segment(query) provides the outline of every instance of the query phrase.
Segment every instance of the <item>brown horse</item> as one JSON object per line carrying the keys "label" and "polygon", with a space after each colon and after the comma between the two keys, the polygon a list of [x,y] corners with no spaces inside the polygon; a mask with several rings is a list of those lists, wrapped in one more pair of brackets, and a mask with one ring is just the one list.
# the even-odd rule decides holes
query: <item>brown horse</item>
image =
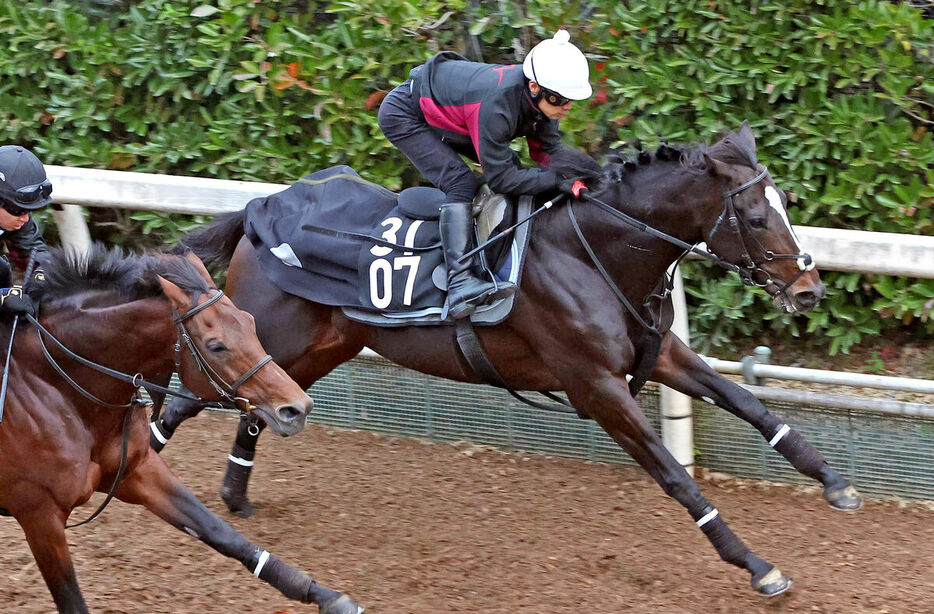
{"label": "brown horse", "polygon": [[[65,536],[66,523],[74,508],[86,502],[96,490],[109,491],[123,501],[143,505],[161,518],[242,564],[294,600],[317,603],[328,614],[357,614],[362,610],[347,597],[316,584],[311,578],[254,545],[210,511],[179,480],[150,446],[147,416],[134,398],[142,381],[165,380],[176,369],[186,387],[206,400],[219,399],[219,390],[236,401],[243,411],[254,412],[275,432],[286,436],[300,431],[313,404],[304,391],[267,357],[256,336],[253,319],[215,289],[201,261],[175,256],[125,256],[96,247],[85,261],[55,251],[45,267],[47,282],[31,292],[41,303],[41,318],[20,327],[14,342],[6,410],[0,426],[0,505],[19,522],[59,612],[78,613],[88,611],[78,585]],[[101,373],[101,368],[119,371],[114,377]],[[10,339],[8,324],[3,345]]]}
{"label": "brown horse", "polygon": [[[625,376],[641,370],[652,380],[713,403],[750,422],[797,470],[823,483],[825,498],[836,508],[850,511],[860,508],[861,496],[796,432],[770,413],[753,395],[718,374],[668,330],[671,322],[668,268],[694,245],[705,240],[711,257],[769,293],[780,310],[803,312],[813,308],[826,292],[809,256],[803,253],[789,223],[784,195],[758,160],[753,133],[747,123],[712,146],[662,147],[655,155],[641,154],[637,160],[598,167],[570,159],[552,165],[567,176],[589,173],[593,196],[543,211],[534,221],[520,292],[513,313],[500,324],[477,330],[484,349],[507,384],[516,390],[565,391],[573,407],[596,420],[667,492],[684,506],[724,560],[750,571],[753,588],[768,596],[785,591],[792,582],[782,572],[753,554],[731,530],[688,474],[666,450],[632,395]],[[243,238],[243,213],[230,214],[191,234],[184,243],[208,261],[230,261],[227,288],[237,305],[255,315],[259,338],[296,381],[307,387],[367,346],[390,360],[425,373],[468,382],[480,382],[459,351],[452,326],[379,328],[348,320],[339,308],[318,304],[284,293],[264,276],[251,243]],[[230,510],[250,513],[246,489],[257,437],[240,427],[222,492]],[[200,408],[185,401],[173,403],[163,414],[160,427],[166,436]],[[660,353],[652,368],[650,342],[660,332]]]}

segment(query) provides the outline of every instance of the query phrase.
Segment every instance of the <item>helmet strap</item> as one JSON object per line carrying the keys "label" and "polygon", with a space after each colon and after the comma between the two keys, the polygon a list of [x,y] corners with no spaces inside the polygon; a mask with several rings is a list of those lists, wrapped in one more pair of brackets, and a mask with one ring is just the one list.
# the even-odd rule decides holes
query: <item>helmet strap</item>
{"label": "helmet strap", "polygon": [[529,56],[531,71],[532,69],[533,79],[538,87],[538,94],[532,94],[530,89],[529,91],[532,101],[537,110],[539,107],[539,103],[544,94],[541,83],[538,81],[535,69],[534,54],[534,47]]}

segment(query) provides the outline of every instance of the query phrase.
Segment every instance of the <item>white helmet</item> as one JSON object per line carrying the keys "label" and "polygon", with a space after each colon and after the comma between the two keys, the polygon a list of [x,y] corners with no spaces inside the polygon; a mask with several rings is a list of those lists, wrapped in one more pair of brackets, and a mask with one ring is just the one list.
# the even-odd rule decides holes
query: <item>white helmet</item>
{"label": "white helmet", "polygon": [[583,100],[592,96],[592,88],[589,82],[589,68],[586,58],[578,48],[569,42],[570,37],[568,31],[560,28],[553,38],[542,41],[532,48],[523,62],[523,72],[526,77],[544,87],[572,100]]}

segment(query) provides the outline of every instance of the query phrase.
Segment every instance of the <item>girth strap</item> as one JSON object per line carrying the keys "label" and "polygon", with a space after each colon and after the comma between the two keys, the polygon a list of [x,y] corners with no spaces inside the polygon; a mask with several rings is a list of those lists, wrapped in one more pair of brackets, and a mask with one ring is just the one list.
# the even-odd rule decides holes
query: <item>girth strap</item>
{"label": "girth strap", "polygon": [[456,341],[466,361],[475,374],[489,384],[506,390],[510,395],[526,404],[539,409],[563,413],[576,413],[581,419],[590,419],[586,413],[574,407],[552,393],[545,391],[539,393],[560,404],[558,405],[547,405],[530,400],[523,396],[514,389],[503,379],[485,353],[471,321],[468,317],[455,321]]}

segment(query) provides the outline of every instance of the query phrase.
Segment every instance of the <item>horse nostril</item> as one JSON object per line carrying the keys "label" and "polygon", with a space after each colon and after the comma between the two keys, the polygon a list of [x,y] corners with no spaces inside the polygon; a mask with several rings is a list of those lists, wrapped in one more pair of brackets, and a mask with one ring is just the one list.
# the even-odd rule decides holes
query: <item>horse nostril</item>
{"label": "horse nostril", "polygon": [[276,411],[277,417],[284,423],[291,423],[303,417],[306,413],[303,409],[294,405],[284,405],[277,408]]}
{"label": "horse nostril", "polygon": [[804,291],[795,295],[795,303],[800,310],[805,311],[812,309],[817,304],[821,297],[817,293],[809,291]]}

